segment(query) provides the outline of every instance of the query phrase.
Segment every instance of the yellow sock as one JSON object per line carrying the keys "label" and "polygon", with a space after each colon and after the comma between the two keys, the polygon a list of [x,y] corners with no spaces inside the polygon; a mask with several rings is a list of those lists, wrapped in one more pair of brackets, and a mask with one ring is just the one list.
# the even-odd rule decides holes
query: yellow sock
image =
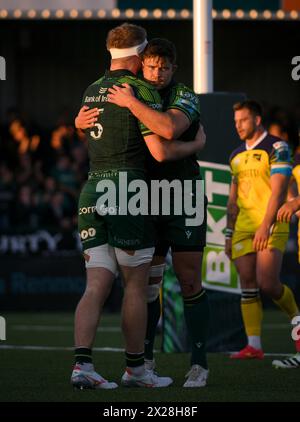
{"label": "yellow sock", "polygon": [[241,304],[241,308],[245,329],[247,336],[261,336],[261,326],[263,315],[262,305],[261,301],[259,297],[257,297],[250,299],[242,299]]}
{"label": "yellow sock", "polygon": [[282,295],[280,299],[272,301],[283,311],[288,315],[290,320],[294,317],[299,314],[299,309],[296,303],[294,295],[292,291],[288,286],[284,285],[283,286],[284,290]]}

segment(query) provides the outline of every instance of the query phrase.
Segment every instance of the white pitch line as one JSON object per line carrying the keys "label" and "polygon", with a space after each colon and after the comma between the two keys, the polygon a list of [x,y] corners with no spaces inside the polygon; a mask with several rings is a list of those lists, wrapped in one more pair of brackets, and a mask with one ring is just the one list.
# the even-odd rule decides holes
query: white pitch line
{"label": "white pitch line", "polygon": [[[71,326],[62,326],[40,325],[13,325],[10,327],[12,330],[19,331],[44,331],[65,332],[73,332],[75,327]],[[96,332],[121,332],[121,328],[119,327],[111,327],[107,326],[109,327],[99,327]]]}
{"label": "white pitch line", "polygon": [[[64,326],[42,325],[13,325],[9,328],[16,331],[32,331],[65,332],[73,332],[74,330],[73,326]],[[279,330],[286,329],[292,326],[288,323],[282,323],[274,324],[270,323],[270,324],[267,323],[263,325],[263,329],[268,330]],[[96,332],[121,332],[121,327],[116,327],[109,326],[105,327],[99,327]]]}
{"label": "white pitch line", "polygon": [[[286,357],[291,357],[295,355],[295,353],[265,353],[264,351],[264,356],[273,357],[281,356]],[[227,356],[227,354],[230,355],[239,351],[237,350],[238,351],[224,352]]]}
{"label": "white pitch line", "polygon": [[[7,350],[22,350],[43,351],[73,351],[74,347],[49,346],[45,346],[23,345],[0,345],[0,349]],[[123,348],[101,347],[96,347],[92,349],[94,350],[92,351],[110,352],[124,352]]]}
{"label": "white pitch line", "polygon": [[262,330],[267,329],[285,329],[290,328],[291,330],[292,325],[289,323],[266,323],[262,325]]}
{"label": "white pitch line", "polygon": [[[52,346],[45,346],[23,345],[0,345],[0,349],[7,350],[21,350],[44,351],[73,351],[74,347]],[[106,352],[124,352],[124,348],[102,347],[96,347],[92,349],[94,350],[92,351]],[[265,356],[274,357],[280,356],[287,357],[294,356],[294,354],[290,353],[264,353]],[[224,354],[230,354],[235,352],[227,352]],[[154,350],[154,352],[159,352],[156,350]]]}

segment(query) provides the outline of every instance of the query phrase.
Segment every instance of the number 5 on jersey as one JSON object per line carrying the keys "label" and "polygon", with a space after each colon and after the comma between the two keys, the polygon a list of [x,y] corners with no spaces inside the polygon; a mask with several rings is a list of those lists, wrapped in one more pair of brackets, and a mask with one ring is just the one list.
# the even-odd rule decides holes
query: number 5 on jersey
{"label": "number 5 on jersey", "polygon": [[[103,126],[99,123],[95,123],[94,127],[93,128],[90,132],[90,136],[91,135],[93,139],[97,140],[101,138],[103,131]],[[102,108],[103,109],[98,109],[100,113],[103,113],[104,109]]]}
{"label": "number 5 on jersey", "polygon": [[94,128],[96,128],[90,131],[90,135],[96,140],[101,138],[103,131],[103,126],[99,123],[95,123]]}

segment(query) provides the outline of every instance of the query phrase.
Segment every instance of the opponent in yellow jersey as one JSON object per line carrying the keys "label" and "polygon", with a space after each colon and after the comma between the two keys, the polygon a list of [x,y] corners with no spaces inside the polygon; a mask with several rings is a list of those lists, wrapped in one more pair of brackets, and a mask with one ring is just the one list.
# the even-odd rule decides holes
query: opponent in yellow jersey
{"label": "opponent in yellow jersey", "polygon": [[287,143],[280,139],[267,134],[262,124],[262,111],[260,105],[254,101],[245,101],[234,106],[234,113],[235,125],[239,136],[243,143],[238,149],[233,152],[230,158],[231,171],[233,176],[230,191],[228,206],[225,252],[234,262],[240,277],[241,289],[241,309],[246,332],[249,342],[245,348],[230,357],[240,359],[255,358],[262,359],[264,355],[262,350],[261,339],[262,306],[259,295],[259,289],[269,296],[292,320],[299,312],[292,292],[287,286],[282,284],[279,278],[283,253],[288,236],[288,225],[283,222],[276,222],[277,212],[286,199],[289,180],[292,170],[290,154]]}
{"label": "opponent in yellow jersey", "polygon": [[[271,175],[280,174],[289,177],[291,174],[291,161],[289,148],[286,142],[270,135],[265,130],[251,147],[245,142],[230,155],[230,163],[233,179],[233,183],[237,183],[237,204],[239,211],[235,225],[235,232],[232,247],[232,259],[239,257],[251,252],[255,252],[253,242],[254,235],[256,231],[263,223],[270,198],[272,194],[271,183]],[[289,230],[288,224],[284,223],[275,223],[270,229],[271,235],[268,240],[268,244],[276,247],[283,252],[285,248]]]}

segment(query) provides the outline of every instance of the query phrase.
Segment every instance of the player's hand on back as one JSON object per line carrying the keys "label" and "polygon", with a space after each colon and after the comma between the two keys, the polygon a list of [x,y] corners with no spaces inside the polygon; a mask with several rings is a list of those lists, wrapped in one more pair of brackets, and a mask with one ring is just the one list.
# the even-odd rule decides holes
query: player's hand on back
{"label": "player's hand on back", "polygon": [[108,89],[109,93],[107,97],[108,98],[108,102],[118,105],[120,107],[127,107],[128,105],[128,101],[129,101],[131,97],[135,97],[134,92],[130,85],[126,83],[122,84],[122,86],[112,85],[114,86]]}
{"label": "player's hand on back", "polygon": [[93,127],[98,118],[99,114],[99,109],[97,108],[89,109],[89,107],[87,106],[83,106],[80,110],[78,114],[75,119],[75,127],[83,130],[89,128]]}

